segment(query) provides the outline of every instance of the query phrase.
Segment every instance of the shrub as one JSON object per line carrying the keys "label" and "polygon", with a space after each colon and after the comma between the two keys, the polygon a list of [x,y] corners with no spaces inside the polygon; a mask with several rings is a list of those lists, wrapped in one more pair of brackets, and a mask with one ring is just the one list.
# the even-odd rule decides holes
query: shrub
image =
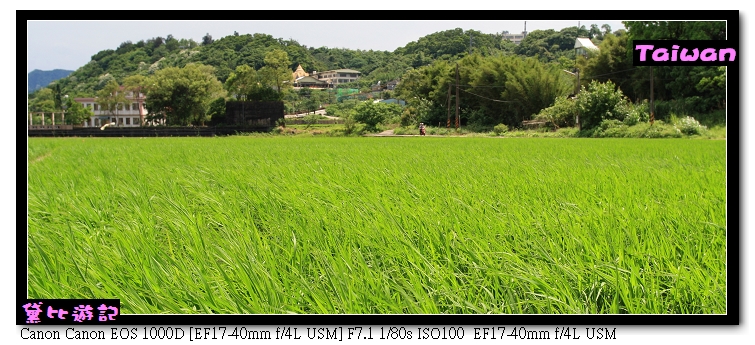
{"label": "shrub", "polygon": [[564,96],[565,97],[557,97],[553,106],[543,109],[535,117],[536,120],[551,122],[557,127],[561,127],[574,126],[577,113],[577,107],[575,101]]}
{"label": "shrub", "polygon": [[583,87],[576,100],[576,105],[580,115],[580,121],[583,129],[590,129],[600,125],[602,121],[611,119],[622,120],[626,117],[629,111],[629,106],[628,101],[621,91],[610,81],[603,83],[593,81],[586,89]]}
{"label": "shrub", "polygon": [[702,134],[706,130],[707,130],[706,126],[701,125],[697,120],[690,116],[687,116],[678,121],[675,125],[683,134],[690,135],[698,135]]}
{"label": "shrub", "polygon": [[356,129],[356,122],[353,118],[349,117],[348,116],[345,120],[344,125],[344,133],[348,135],[354,133]]}
{"label": "shrub", "polygon": [[627,114],[623,121],[627,126],[633,126],[641,122],[647,122],[649,119],[649,104],[647,100],[644,100],[642,103],[634,104],[627,103],[628,110],[626,110]]}
{"label": "shrub", "polygon": [[383,103],[381,102],[375,103],[367,101],[359,104],[355,109],[356,113],[352,118],[358,122],[364,123],[367,127],[368,130],[376,130],[378,124],[392,118],[400,116],[402,109],[400,105]]}
{"label": "shrub", "polygon": [[500,135],[504,133],[508,132],[508,126],[504,124],[498,124],[493,128],[493,132],[497,135]]}

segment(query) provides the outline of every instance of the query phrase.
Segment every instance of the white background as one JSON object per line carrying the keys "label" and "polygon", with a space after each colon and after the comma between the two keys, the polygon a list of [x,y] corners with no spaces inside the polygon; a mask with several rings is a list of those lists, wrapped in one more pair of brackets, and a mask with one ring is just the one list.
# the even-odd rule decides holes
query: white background
{"label": "white background", "polygon": [[[741,204],[729,205],[731,213],[740,217],[732,217],[733,224],[728,227],[730,231],[740,231],[741,247],[740,251],[741,281],[740,287],[741,325],[716,327],[706,326],[669,327],[665,326],[615,326],[617,339],[610,344],[664,344],[673,343],[732,344],[749,343],[753,340],[752,320],[753,302],[748,290],[752,291],[752,255],[749,249],[753,247],[753,237],[750,233],[753,210],[751,199],[753,194],[752,185],[746,178],[752,171],[752,135],[742,135],[741,142],[732,142],[731,148],[741,147],[740,160],[735,157],[729,162],[741,164],[739,189]],[[16,138],[16,124],[18,109],[23,109],[24,104],[15,104],[16,112],[8,112],[1,128],[9,134],[2,136],[6,148],[15,147],[16,157],[7,149],[0,151],[2,162],[13,162],[13,169],[2,169],[4,184],[0,193],[3,197],[0,217],[8,226],[2,242],[2,254],[5,260],[2,270],[7,277],[15,277],[15,227],[25,227],[24,202],[18,203],[12,196],[23,197],[24,189],[20,188],[25,181],[25,138]],[[16,37],[25,37],[24,32],[18,32],[16,18],[15,9],[66,9],[101,8],[112,5],[116,8],[151,9],[172,9],[179,5],[181,9],[236,9],[253,6],[260,8],[259,2],[244,2],[245,6],[231,3],[231,8],[220,8],[221,4],[204,2],[167,2],[136,0],[126,2],[78,1],[54,2],[47,0],[30,2],[12,2],[13,10],[2,9],[2,23],[6,50],[3,61],[7,64],[12,61],[19,73],[23,73],[16,60],[18,44],[24,47],[24,42],[18,42]],[[284,8],[266,8],[283,10],[330,9],[337,5],[344,9],[506,9],[512,9],[512,3],[485,1],[439,1],[410,3],[405,1],[383,0],[368,8],[358,4],[342,2],[287,1]],[[740,55],[744,56],[741,66],[741,91],[731,85],[728,92],[739,92],[741,101],[740,114],[730,114],[739,117],[742,132],[753,129],[748,106],[749,82],[752,76],[748,65],[751,60],[748,49],[749,38],[753,37],[748,21],[748,11],[740,10]],[[621,6],[622,1],[579,1],[579,9],[632,10],[675,10],[682,3],[642,0],[633,0],[628,6]],[[0,289],[9,303],[2,316],[0,339],[15,343],[21,340],[21,326],[16,326],[14,317],[15,281],[11,284],[11,279],[6,279]],[[724,0],[712,2],[687,1],[683,3],[684,9],[736,9],[745,7],[744,2]],[[529,8],[519,6],[515,9],[575,9],[575,2],[538,1]],[[6,79],[2,86],[5,95],[16,95],[12,102],[25,90],[11,88],[11,83]],[[473,332],[472,327],[465,327],[464,343],[472,342]],[[333,340],[308,341],[305,336],[299,343],[332,343]],[[555,326],[534,326],[527,328],[533,330],[552,330]],[[383,343],[387,340],[373,339],[351,343]],[[591,341],[582,336],[581,340],[561,340],[570,343]],[[139,340],[118,340],[119,343],[145,341]],[[509,341],[514,339],[499,340],[477,340],[492,342]],[[54,341],[72,343],[80,340],[63,340]],[[274,331],[274,327],[254,328],[262,329]],[[597,327],[615,327],[610,325],[593,325]],[[444,343],[461,343],[447,339]],[[188,338],[172,342],[188,342]],[[579,326],[578,331],[584,331],[584,326]],[[508,327],[523,325],[501,325]],[[55,327],[63,332],[65,328]],[[734,132],[740,128],[731,128]]]}

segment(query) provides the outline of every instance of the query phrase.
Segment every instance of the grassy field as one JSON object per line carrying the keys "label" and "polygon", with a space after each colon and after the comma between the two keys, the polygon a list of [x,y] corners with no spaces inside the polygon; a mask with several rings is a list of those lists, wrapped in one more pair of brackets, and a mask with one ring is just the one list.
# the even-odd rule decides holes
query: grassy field
{"label": "grassy field", "polygon": [[30,138],[28,152],[28,295],[34,298],[121,298],[122,313],[566,313],[726,313],[726,141],[720,140],[426,138],[229,137],[225,138]]}

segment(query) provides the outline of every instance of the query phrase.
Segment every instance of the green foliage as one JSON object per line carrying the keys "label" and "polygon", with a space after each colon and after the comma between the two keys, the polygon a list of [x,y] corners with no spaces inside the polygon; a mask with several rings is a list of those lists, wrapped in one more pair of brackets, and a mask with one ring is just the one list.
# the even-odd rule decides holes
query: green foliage
{"label": "green foliage", "polygon": [[303,119],[306,125],[305,129],[309,128],[313,125],[317,123],[317,121],[321,119],[325,119],[323,116],[314,114],[309,114],[303,117]]}
{"label": "green foliage", "polygon": [[508,132],[508,126],[504,124],[498,124],[493,128],[493,132],[497,135],[501,135],[507,132]]}
{"label": "green foliage", "polygon": [[576,101],[565,96],[560,96],[556,98],[555,103],[551,106],[542,110],[535,116],[535,120],[543,121],[553,123],[557,128],[560,127],[574,126],[575,124],[577,114],[578,114]]}
{"label": "green foliage", "polygon": [[529,57],[536,57],[545,62],[551,62],[558,61],[562,56],[572,60],[574,59],[574,46],[576,37],[588,37],[589,33],[584,27],[578,28],[575,26],[565,28],[559,31],[551,29],[545,30],[535,30],[529,33],[514,50],[515,53],[521,55]]}
{"label": "green foliage", "polygon": [[182,68],[171,67],[159,71],[149,78],[146,97],[146,106],[151,115],[161,114],[165,116],[169,124],[187,125],[191,123],[202,123],[207,120],[207,111],[211,101],[223,96],[224,91],[221,84],[213,74],[214,67],[195,64],[189,64]]}
{"label": "green foliage", "polygon": [[587,88],[583,87],[581,92],[577,96],[576,101],[576,105],[579,112],[579,119],[582,129],[590,129],[599,125],[604,120],[623,120],[628,114],[628,101],[623,94],[611,81],[605,83],[595,82],[591,82]]}
{"label": "green foliage", "polygon": [[[719,66],[653,66],[655,101],[690,98],[696,96],[706,100],[704,107],[697,111],[703,113],[725,108],[725,76],[724,69]],[[726,40],[726,21],[628,21],[624,23],[628,30],[626,42],[626,56],[625,61],[631,62],[632,57],[632,41],[637,40]],[[617,79],[624,78],[627,82],[620,83],[622,89],[633,99],[649,99],[649,67],[635,69],[626,76],[617,75]]]}
{"label": "green foliage", "polygon": [[89,118],[94,115],[93,110],[89,108],[87,108],[81,103],[74,101],[70,96],[66,104],[67,108],[65,114],[65,120],[67,124],[73,124],[78,125],[82,123]]}
{"label": "green foliage", "polygon": [[689,135],[700,135],[704,133],[707,129],[707,127],[702,125],[696,120],[692,116],[687,116],[675,122],[675,126],[684,134]]}
{"label": "green foliage", "polygon": [[238,100],[255,101],[278,101],[281,95],[267,84],[262,74],[247,65],[242,65],[237,67],[235,71],[230,74],[224,85],[225,88],[231,96]]}
{"label": "green foliage", "polygon": [[55,111],[54,93],[52,89],[46,87],[41,89],[40,89],[29,96],[28,104],[28,108],[29,112],[51,112]]}
{"label": "green foliage", "polygon": [[355,132],[357,127],[357,123],[353,117],[348,117],[345,119],[344,126],[344,133],[348,135],[349,135]]}
{"label": "green foliage", "polygon": [[623,121],[625,125],[631,126],[635,125],[641,122],[647,122],[649,119],[649,103],[646,99],[643,102],[632,104],[627,103],[628,108],[627,114]]}
{"label": "green foliage", "polygon": [[289,89],[293,87],[292,83],[293,81],[292,71],[290,68],[291,62],[286,51],[279,49],[274,49],[265,54],[264,61],[265,65],[259,69],[259,74],[261,75],[265,85],[275,89],[279,95],[278,100],[282,99],[283,93],[285,89]]}
{"label": "green foliage", "polygon": [[356,100],[347,100],[345,101],[331,104],[326,107],[326,111],[327,115],[336,117],[349,118],[355,114],[355,107],[361,103]]}
{"label": "green foliage", "polygon": [[123,105],[129,102],[126,97],[125,93],[121,91],[120,86],[113,78],[97,93],[97,102],[102,110],[106,111],[112,115],[116,115],[117,111],[123,109]]}
{"label": "green foliage", "polygon": [[224,97],[218,97],[209,104],[208,108],[207,115],[210,119],[211,124],[216,125],[222,124],[225,122],[226,106],[226,101]]}
{"label": "green foliage", "polygon": [[365,124],[368,130],[375,130],[377,125],[378,124],[395,117],[399,117],[402,111],[401,106],[396,104],[390,104],[379,102],[366,101],[359,104],[354,109],[355,113],[352,118],[356,121]]}
{"label": "green foliage", "polygon": [[[518,126],[524,120],[553,104],[555,97],[566,95],[573,87],[569,78],[555,65],[545,64],[534,58],[523,58],[515,56],[501,56],[483,57],[474,54],[459,61],[459,82],[462,86],[459,93],[459,106],[461,110],[463,124],[492,125],[502,123],[512,126]],[[448,89],[450,84],[455,84],[455,66],[441,60],[430,65],[407,73],[396,89],[397,97],[408,100],[411,106],[421,99],[429,106],[425,115],[418,119],[422,122],[432,123],[447,122],[449,109],[453,115],[454,110],[448,108]],[[451,108],[456,106],[456,88],[451,91]]]}
{"label": "green foliage", "polygon": [[[649,98],[649,67],[633,67],[631,60],[631,42],[637,39],[725,39],[725,22],[626,22],[628,31],[611,32],[610,26],[571,27],[560,30],[537,30],[530,32],[520,45],[503,40],[501,36],[458,28],[427,35],[392,52],[304,46],[292,39],[283,39],[264,34],[231,35],[215,40],[208,33],[199,45],[192,40],[156,37],[134,43],[127,41],[92,55],[92,60],[56,83],[60,88],[58,94],[68,94],[72,97],[91,97],[114,81],[131,90],[126,79],[133,76],[147,77],[167,68],[182,68],[192,62],[215,67],[215,77],[229,87],[227,79],[243,65],[262,75],[254,77],[261,87],[242,92],[228,91],[253,100],[284,99],[288,112],[312,107],[304,99],[288,100],[293,94],[286,90],[291,83],[284,83],[299,64],[308,72],[350,67],[362,71],[362,76],[352,87],[359,89],[368,87],[379,81],[401,80],[393,96],[406,100],[414,109],[404,114],[400,121],[405,124],[420,122],[445,123],[448,112],[448,86],[455,83],[455,68],[458,61],[461,89],[458,97],[464,126],[491,127],[500,123],[516,126],[557,102],[557,98],[570,93],[575,79],[561,71],[579,67],[584,86],[590,80],[611,81],[635,102]],[[725,124],[725,117],[717,115],[708,121],[707,114],[718,114],[725,109],[725,69],[717,66],[671,67],[653,67],[657,118],[665,118],[670,110],[691,115],[707,125]],[[601,50],[587,58],[574,56],[574,37],[592,37]],[[47,106],[45,98],[29,94],[29,109],[56,108],[54,96],[52,107]],[[457,103],[454,89],[450,96],[452,107]],[[414,97],[426,103],[421,108],[413,101]],[[557,120],[558,126],[571,125],[564,119]],[[671,102],[671,106],[664,108],[664,102]],[[538,62],[526,60],[525,55]],[[334,102],[329,100],[318,105]]]}
{"label": "green foliage", "polygon": [[640,82],[633,77],[636,70],[632,64],[631,55],[627,53],[627,49],[628,35],[616,36],[612,34],[606,34],[599,46],[599,52],[588,59],[582,58],[578,59],[579,66],[581,73],[580,78],[583,82],[593,80],[604,83],[610,81],[617,85],[621,90],[632,90],[637,87],[638,91],[649,87],[648,83],[647,76]]}

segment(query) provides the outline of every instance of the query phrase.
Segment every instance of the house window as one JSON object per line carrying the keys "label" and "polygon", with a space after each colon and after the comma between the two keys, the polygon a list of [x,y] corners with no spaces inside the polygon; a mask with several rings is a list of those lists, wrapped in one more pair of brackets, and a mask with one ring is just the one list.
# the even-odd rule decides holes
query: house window
{"label": "house window", "polygon": [[96,126],[100,126],[100,121],[101,120],[97,119],[92,120],[94,121],[94,125]]}
{"label": "house window", "polygon": [[135,118],[137,117],[133,118],[133,122],[131,122],[135,125],[139,125],[140,121],[139,122],[139,118]]}
{"label": "house window", "polygon": [[126,118],[125,120],[125,124],[128,125],[130,125],[130,118]]}
{"label": "house window", "polygon": [[118,121],[119,125],[122,125],[123,123],[123,118],[119,118],[118,120],[120,121]]}
{"label": "house window", "polygon": [[137,110],[138,110],[138,105],[137,103],[133,103],[132,105],[132,109]]}
{"label": "house window", "polygon": [[97,111],[99,109],[98,104],[95,103],[94,106],[94,110]]}
{"label": "house window", "polygon": [[130,105],[129,104],[125,104],[125,110],[128,111],[130,110]]}

